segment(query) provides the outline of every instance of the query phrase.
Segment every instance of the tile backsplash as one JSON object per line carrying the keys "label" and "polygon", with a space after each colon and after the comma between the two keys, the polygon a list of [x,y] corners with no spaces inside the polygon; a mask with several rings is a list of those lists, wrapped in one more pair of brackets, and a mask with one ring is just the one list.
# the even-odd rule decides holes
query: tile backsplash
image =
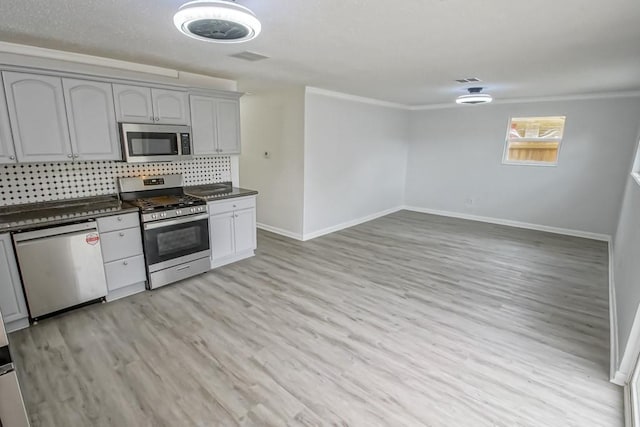
{"label": "tile backsplash", "polygon": [[111,194],[118,193],[117,177],[126,177],[173,173],[183,173],[184,185],[196,185],[231,181],[231,159],[227,156],[210,158],[199,158],[188,161],[165,163],[152,163],[134,164],[112,161],[94,161],[59,163],[40,163],[0,165],[0,199],[3,205],[9,205]]}

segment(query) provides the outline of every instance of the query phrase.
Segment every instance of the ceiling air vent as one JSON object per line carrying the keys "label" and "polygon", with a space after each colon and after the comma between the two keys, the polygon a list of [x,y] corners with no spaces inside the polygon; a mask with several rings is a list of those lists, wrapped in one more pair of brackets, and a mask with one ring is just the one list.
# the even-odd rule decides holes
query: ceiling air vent
{"label": "ceiling air vent", "polygon": [[455,81],[462,84],[476,82],[481,82],[481,79],[474,77],[471,78],[457,79]]}
{"label": "ceiling air vent", "polygon": [[263,55],[253,52],[248,51],[244,51],[242,52],[230,55],[232,57],[249,61],[254,62],[264,60],[270,58],[267,56]]}

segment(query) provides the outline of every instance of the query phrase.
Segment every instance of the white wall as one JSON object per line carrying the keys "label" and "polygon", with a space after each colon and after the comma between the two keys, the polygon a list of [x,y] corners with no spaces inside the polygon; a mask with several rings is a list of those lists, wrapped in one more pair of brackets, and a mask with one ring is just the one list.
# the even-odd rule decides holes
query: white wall
{"label": "white wall", "polygon": [[[639,311],[640,301],[640,184],[632,176],[628,175],[617,229],[614,237],[612,254],[613,262],[613,283],[615,291],[615,323],[617,331],[616,341],[617,347],[614,352],[614,367],[622,371],[622,381],[630,374],[640,351],[640,317]],[[636,119],[640,124],[640,115]],[[638,137],[640,140],[640,129]]]}
{"label": "white wall", "polygon": [[404,198],[404,181],[406,168],[408,116],[406,111],[394,108],[320,94],[308,88],[305,97],[305,101],[304,232],[307,238],[347,223],[351,223],[387,210],[400,207]]}
{"label": "white wall", "polygon": [[[607,235],[612,235],[615,230],[636,136],[640,105],[640,98],[617,98],[568,101],[501,104],[477,106],[465,106],[436,110],[412,111],[410,117],[410,142],[407,177],[406,200],[407,205],[423,208],[513,221]],[[508,122],[511,116],[547,116],[567,115],[564,138],[557,167],[523,166],[505,165],[501,164]]]}
{"label": "white wall", "polygon": [[[241,100],[242,153],[239,159],[240,167],[240,186],[257,190],[260,194],[257,199],[257,220],[259,224],[277,229],[298,238],[302,238],[303,228],[303,207],[304,123],[304,87],[258,89],[251,87],[251,95],[245,95]],[[264,158],[264,151],[270,152],[270,158]],[[240,89],[245,90],[241,82]]]}

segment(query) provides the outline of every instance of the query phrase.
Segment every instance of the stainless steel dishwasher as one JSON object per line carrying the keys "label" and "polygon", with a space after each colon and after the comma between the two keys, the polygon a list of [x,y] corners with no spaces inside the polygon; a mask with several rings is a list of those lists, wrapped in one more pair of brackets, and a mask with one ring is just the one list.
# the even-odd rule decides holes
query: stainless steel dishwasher
{"label": "stainless steel dishwasher", "polygon": [[93,221],[17,233],[13,235],[17,256],[31,318],[36,319],[45,315],[106,296],[107,290],[99,235],[96,222]]}

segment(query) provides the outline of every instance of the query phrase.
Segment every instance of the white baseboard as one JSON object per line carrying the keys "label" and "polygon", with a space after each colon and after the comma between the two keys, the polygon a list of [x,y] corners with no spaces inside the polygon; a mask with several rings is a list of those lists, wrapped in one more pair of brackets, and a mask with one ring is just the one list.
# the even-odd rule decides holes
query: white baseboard
{"label": "white baseboard", "polygon": [[257,228],[287,237],[297,240],[303,241],[303,234],[293,232],[280,228],[261,223],[257,223]]}
{"label": "white baseboard", "polygon": [[610,242],[611,238],[610,235],[589,232],[578,230],[547,226],[497,218],[474,215],[470,214],[447,211],[411,206],[404,206],[403,209],[411,211],[449,217],[469,220],[526,229],[541,231],[570,236],[586,238],[594,240]]}
{"label": "white baseboard", "polygon": [[635,314],[629,337],[624,350],[624,353],[619,354],[619,363],[611,381],[616,384],[626,386],[630,380],[640,353],[640,306]]}
{"label": "white baseboard", "polygon": [[610,329],[610,381],[621,386],[625,384],[619,384],[619,376],[617,376],[617,372],[619,360],[618,334],[617,315],[617,307],[615,287],[613,252],[613,243],[611,240],[608,245],[609,249],[609,307]]}
{"label": "white baseboard", "polygon": [[399,206],[382,211],[353,220],[345,222],[340,224],[316,231],[304,234],[302,240],[306,241],[325,235],[361,224],[399,211],[403,209],[403,207]]}

